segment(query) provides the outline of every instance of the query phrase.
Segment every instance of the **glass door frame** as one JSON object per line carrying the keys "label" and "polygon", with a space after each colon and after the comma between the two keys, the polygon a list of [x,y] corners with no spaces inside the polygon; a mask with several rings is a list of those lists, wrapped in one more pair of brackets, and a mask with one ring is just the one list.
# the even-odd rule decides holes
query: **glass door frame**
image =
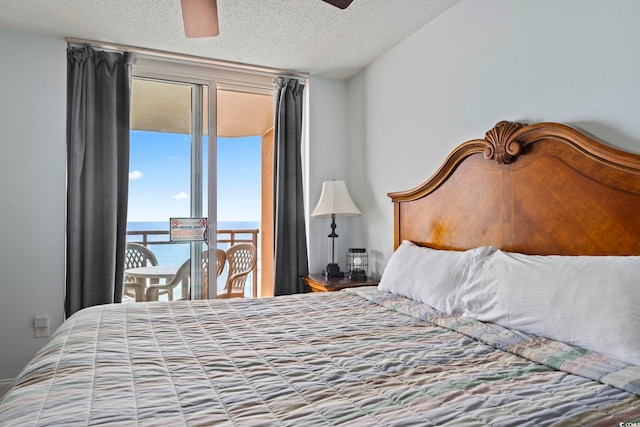
{"label": "glass door frame", "polygon": [[[190,178],[191,176],[190,201],[190,213],[191,217],[199,218],[203,217],[203,200],[205,195],[203,189],[203,181],[205,177],[203,153],[204,145],[204,125],[203,120],[204,100],[204,85],[200,84],[191,83],[191,157]],[[191,273],[190,282],[191,299],[201,299],[203,294],[202,290],[204,286],[209,286],[209,283],[201,283],[202,271],[202,260],[203,242],[193,242],[190,246]],[[207,242],[212,242],[207,234]],[[211,258],[210,256],[207,262],[210,262]],[[212,92],[208,90],[209,95]]]}

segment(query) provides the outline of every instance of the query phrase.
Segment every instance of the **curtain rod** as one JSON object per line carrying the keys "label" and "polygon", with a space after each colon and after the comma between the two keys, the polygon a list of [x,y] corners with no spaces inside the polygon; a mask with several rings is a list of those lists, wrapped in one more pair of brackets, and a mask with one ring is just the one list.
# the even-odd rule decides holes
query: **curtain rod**
{"label": "curtain rod", "polygon": [[293,78],[301,80],[308,80],[309,73],[301,73],[258,66],[251,65],[237,62],[217,60],[210,58],[145,48],[96,41],[71,37],[67,37],[66,40],[69,45],[89,45],[101,49],[117,51],[125,51],[144,56],[189,62],[212,66],[217,68],[235,71],[243,71],[275,77],[284,77]]}

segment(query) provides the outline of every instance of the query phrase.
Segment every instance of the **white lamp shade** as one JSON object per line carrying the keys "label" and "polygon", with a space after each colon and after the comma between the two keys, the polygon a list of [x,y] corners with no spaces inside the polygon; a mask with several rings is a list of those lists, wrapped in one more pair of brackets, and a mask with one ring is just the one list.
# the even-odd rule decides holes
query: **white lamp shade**
{"label": "white lamp shade", "polygon": [[334,215],[347,216],[360,215],[361,211],[357,207],[352,200],[348,192],[345,182],[340,180],[331,180],[323,183],[320,199],[310,216]]}

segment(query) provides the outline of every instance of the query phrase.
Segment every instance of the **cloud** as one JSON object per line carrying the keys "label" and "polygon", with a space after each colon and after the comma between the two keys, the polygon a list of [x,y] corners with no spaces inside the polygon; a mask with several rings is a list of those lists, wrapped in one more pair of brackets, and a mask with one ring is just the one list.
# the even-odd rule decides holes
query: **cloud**
{"label": "cloud", "polygon": [[129,178],[130,180],[134,180],[139,179],[143,177],[143,173],[142,172],[138,170],[135,170],[129,173]]}
{"label": "cloud", "polygon": [[173,199],[178,200],[187,200],[189,199],[189,195],[184,192],[181,192],[173,196]]}

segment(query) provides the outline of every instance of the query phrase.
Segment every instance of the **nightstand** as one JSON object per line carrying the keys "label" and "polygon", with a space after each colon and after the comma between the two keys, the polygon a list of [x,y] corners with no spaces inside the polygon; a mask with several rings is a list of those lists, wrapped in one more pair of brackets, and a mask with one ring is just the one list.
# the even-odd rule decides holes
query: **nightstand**
{"label": "nightstand", "polygon": [[365,286],[377,286],[380,280],[375,280],[368,278],[365,280],[352,280],[346,277],[340,278],[328,278],[321,274],[312,274],[308,276],[302,276],[301,279],[311,288],[313,292],[329,292],[338,291],[344,289]]}

